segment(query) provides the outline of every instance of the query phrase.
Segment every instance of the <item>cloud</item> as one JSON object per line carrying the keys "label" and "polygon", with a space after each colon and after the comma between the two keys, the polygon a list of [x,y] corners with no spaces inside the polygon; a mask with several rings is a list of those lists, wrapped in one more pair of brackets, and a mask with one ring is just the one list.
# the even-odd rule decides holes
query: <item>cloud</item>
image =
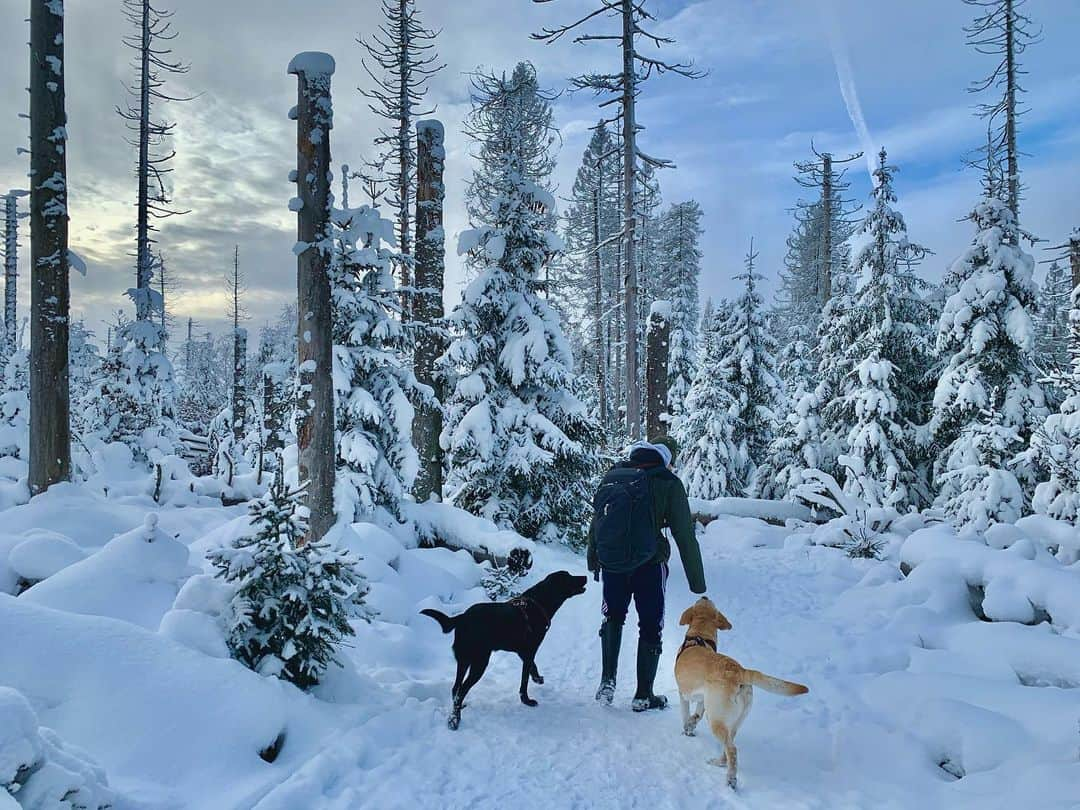
{"label": "cloud", "polygon": [[[331,142],[336,161],[357,165],[368,156],[379,125],[355,87],[365,82],[356,35],[371,33],[378,23],[378,0],[329,0],[267,3],[263,0],[175,0],[176,53],[193,69],[175,89],[202,96],[166,110],[177,123],[175,197],[191,214],[161,223],[160,244],[180,285],[171,302],[177,315],[194,317],[212,329],[224,323],[225,292],[222,278],[237,243],[248,282],[253,327],[269,319],[295,295],[295,218],[285,206],[294,192],[285,176],[295,163],[295,126],[284,114],[295,103],[296,83],[284,70],[294,52],[312,49],[333,52],[339,68],[334,78],[335,125]],[[771,277],[781,265],[792,203],[806,192],[791,181],[791,161],[807,156],[810,140],[839,153],[862,145],[851,129],[818,3],[733,3],[728,0],[651,1],[660,18],[652,28],[679,41],[660,52],[710,70],[701,82],[668,75],[649,81],[640,98],[643,148],[674,160],[680,168],[659,174],[665,201],[698,198],[705,212],[703,294],[729,296],[751,235],[760,249],[759,269]],[[972,115],[967,83],[986,69],[986,60],[963,46],[962,28],[971,9],[937,0],[828,0],[835,8],[835,31],[857,71],[860,108],[874,125],[873,146],[885,145],[901,169],[897,185],[913,237],[938,252],[926,265],[928,274],[966,244],[968,228],[959,222],[977,193],[975,179],[959,171],[964,151],[979,144],[982,126]],[[134,155],[113,107],[124,102],[130,54],[118,45],[126,25],[115,0],[69,2],[67,43],[72,242],[90,264],[88,277],[72,277],[74,307],[94,327],[126,302],[122,295],[133,279]],[[461,125],[468,108],[468,73],[479,66],[508,70],[521,58],[535,62],[542,85],[562,91],[570,74],[618,67],[618,49],[611,43],[542,45],[528,34],[588,9],[591,0],[565,0],[541,5],[501,0],[420,3],[426,23],[442,30],[439,48],[448,67],[432,80],[429,97],[447,127],[447,302],[457,302],[464,273],[453,247],[455,234],[467,225],[463,193],[473,162]],[[1024,55],[1032,112],[1022,121],[1023,172],[1029,188],[1023,211],[1025,225],[1043,237],[1057,238],[1068,221],[1080,218],[1073,190],[1080,184],[1080,168],[1073,159],[1080,130],[1080,86],[1072,44],[1080,23],[1080,4],[1056,4],[1044,10],[1045,40]],[[27,123],[13,114],[26,109],[25,26],[0,25],[0,52],[13,55],[0,83],[0,189],[26,184],[27,163],[13,151],[26,143]],[[563,193],[570,188],[590,128],[601,115],[591,94],[562,94],[554,110],[565,140],[554,179]],[[864,200],[870,185],[854,172],[852,196]]]}

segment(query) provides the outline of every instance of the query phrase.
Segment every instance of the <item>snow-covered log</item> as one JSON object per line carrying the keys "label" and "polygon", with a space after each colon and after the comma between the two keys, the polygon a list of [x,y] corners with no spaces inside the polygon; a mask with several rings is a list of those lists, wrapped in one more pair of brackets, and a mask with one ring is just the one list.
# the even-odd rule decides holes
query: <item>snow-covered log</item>
{"label": "snow-covered log", "polygon": [[690,497],[690,507],[696,521],[706,525],[718,517],[729,516],[758,518],[766,522],[781,525],[790,520],[809,522],[816,521],[811,511],[805,504],[788,501],[748,498],[725,497],[709,500]]}

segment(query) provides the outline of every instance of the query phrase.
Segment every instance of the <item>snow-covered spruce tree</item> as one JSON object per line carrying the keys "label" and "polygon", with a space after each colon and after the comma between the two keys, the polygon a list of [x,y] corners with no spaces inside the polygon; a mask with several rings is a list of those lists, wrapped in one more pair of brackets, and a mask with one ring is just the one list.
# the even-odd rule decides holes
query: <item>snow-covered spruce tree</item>
{"label": "snow-covered spruce tree", "polygon": [[315,686],[329,665],[336,662],[335,654],[343,639],[355,635],[349,620],[370,617],[364,601],[368,584],[356,567],[358,560],[322,539],[302,543],[308,528],[299,508],[299,493],[286,488],[279,464],[275,479],[266,496],[252,503],[250,509],[252,530],[233,545],[213,550],[206,555],[216,569],[216,575],[236,587],[229,606],[227,643],[234,657],[256,672],[281,678],[305,690]]}
{"label": "snow-covered spruce tree", "polygon": [[1039,290],[1037,313],[1035,318],[1036,330],[1036,346],[1035,357],[1037,365],[1045,375],[1053,377],[1068,373],[1070,363],[1069,346],[1071,297],[1073,290],[1069,271],[1055,259],[1048,267],[1045,279]]}
{"label": "snow-covered spruce tree", "polygon": [[[551,103],[553,96],[540,89],[534,66],[528,62],[519,62],[510,76],[480,73],[472,78],[472,111],[466,124],[468,134],[476,144],[476,166],[466,188],[466,205],[471,228],[478,229],[490,224],[495,211],[504,203],[508,188],[506,155],[512,150],[517,153],[513,159],[521,182],[532,184],[544,199],[552,194],[551,175],[556,165],[554,150],[557,137],[553,123]],[[478,272],[485,270],[489,262],[485,253],[468,250],[465,258],[471,270]],[[555,207],[538,205],[538,219],[546,230],[552,230],[555,222]],[[504,122],[514,120],[525,129],[519,134],[506,131]]]}
{"label": "snow-covered spruce tree", "polygon": [[[83,321],[79,320],[71,323],[69,334],[69,374],[71,398],[74,403],[82,402],[100,374],[99,370],[102,359],[98,347],[93,341],[94,333],[87,329]],[[73,422],[78,422],[78,413],[73,415]]]}
{"label": "snow-covered spruce tree", "polygon": [[[121,441],[129,445],[137,459],[147,460],[154,449],[167,454],[174,453],[178,440],[172,363],[164,352],[164,335],[159,321],[148,317],[144,319],[125,320],[117,329],[113,337],[114,348],[101,367],[102,378],[92,387],[83,404],[87,411],[97,413],[91,424],[101,426],[100,438],[106,441]],[[151,312],[160,312],[160,294],[152,289],[130,288],[127,293],[135,303],[136,312],[145,307]],[[150,299],[150,303],[141,302],[144,297]]]}
{"label": "snow-covered spruce tree", "polygon": [[738,406],[725,386],[720,370],[725,348],[718,334],[726,328],[724,310],[734,306],[722,301],[718,311],[710,314],[711,322],[703,326],[701,349],[697,370],[685,400],[684,414],[676,421],[675,436],[682,449],[681,476],[691,497],[711,499],[742,494],[746,461],[735,440]]}
{"label": "snow-covered spruce tree", "polygon": [[337,466],[334,497],[334,514],[350,520],[371,516],[378,506],[396,515],[399,502],[411,487],[420,464],[410,436],[414,410],[409,398],[422,398],[413,374],[402,362],[406,338],[392,272],[392,253],[382,243],[393,243],[393,223],[380,217],[378,209],[367,206],[332,210],[333,243],[330,268],[333,328],[333,358],[335,391]]}
{"label": "snow-covered spruce tree", "polygon": [[924,375],[931,361],[928,308],[920,294],[921,282],[911,268],[927,254],[926,249],[909,241],[903,216],[893,207],[897,199],[893,187],[893,169],[882,148],[874,175],[873,203],[853,244],[852,271],[859,286],[837,329],[846,342],[837,357],[844,376],[824,412],[844,441],[838,461],[843,471],[843,492],[873,506],[893,507],[902,512],[925,503],[928,488],[917,472],[919,453],[916,428],[927,420],[930,396]]}
{"label": "snow-covered spruce tree", "polygon": [[29,452],[29,357],[26,351],[18,349],[8,357],[3,373],[2,387],[0,391],[0,457],[10,457],[27,461]]}
{"label": "snow-covered spruce tree", "polygon": [[676,418],[685,411],[683,404],[689,391],[697,361],[698,343],[699,299],[698,284],[702,254],[700,247],[702,209],[695,200],[672,205],[664,215],[661,231],[660,246],[663,294],[672,303],[672,315],[668,370],[668,395],[670,412]]}
{"label": "snow-covered spruce tree", "polygon": [[178,403],[178,413],[181,425],[199,435],[207,435],[210,423],[227,405],[232,375],[228,372],[232,365],[232,342],[219,339],[208,332],[200,339],[194,339],[189,328],[188,337],[183,347]]}
{"label": "snow-covered spruce tree", "polygon": [[607,428],[614,427],[614,415],[617,410],[614,394],[618,371],[612,368],[614,343],[618,338],[612,331],[612,316],[618,307],[618,235],[621,226],[616,189],[617,168],[612,161],[616,146],[605,122],[601,121],[594,129],[578,170],[564,215],[563,232],[565,252],[551,274],[554,283],[547,289],[548,297],[565,315],[580,373],[588,378],[590,383],[583,391],[586,401],[594,407],[600,423]]}
{"label": "snow-covered spruce tree", "polygon": [[[958,437],[950,446],[942,469],[938,504],[957,525],[981,533],[995,523],[1013,523],[1022,516],[1025,499],[1020,483],[1009,467],[1025,445],[1016,427],[1007,423],[1005,411],[995,409],[980,409],[978,417],[964,424]],[[994,390],[990,399],[1001,401]]]}
{"label": "snow-covered spruce tree", "polygon": [[712,373],[716,374],[733,403],[732,438],[737,454],[729,476],[733,495],[756,492],[757,469],[766,459],[778,413],[783,405],[783,386],[776,373],[775,342],[767,327],[757,283],[764,277],[755,272],[754,263],[757,257],[752,244],[745,260],[745,272],[736,276],[735,280],[744,281],[744,291],[736,301],[717,334],[719,365],[711,368]]}
{"label": "snow-covered spruce tree", "polygon": [[[483,162],[471,186],[483,185],[489,207],[483,227],[462,234],[458,252],[470,252],[474,263],[483,267],[448,318],[453,339],[444,359],[456,383],[450,396],[441,443],[451,459],[448,489],[457,505],[529,537],[581,546],[588,523],[593,480],[599,471],[600,427],[592,420],[585,405],[572,393],[573,360],[556,313],[536,292],[538,278],[561,243],[549,229],[556,201],[544,187],[548,176],[531,179],[529,169],[552,163],[543,153],[550,140],[550,109],[540,102],[532,66],[523,65],[510,78],[484,74],[474,78],[473,107],[467,130],[478,141]],[[538,104],[548,111],[536,117]]]}
{"label": "snow-covered spruce tree", "polygon": [[821,468],[820,419],[820,406],[814,390],[800,387],[789,396],[786,413],[775,429],[775,436],[769,447],[765,464],[759,469],[757,493],[759,497],[774,499],[795,499],[797,487],[804,483],[804,472]]}
{"label": "snow-covered spruce tree", "polygon": [[[973,519],[974,514],[1011,514],[1013,498],[1002,481],[1013,474],[1006,468],[1010,456],[1003,450],[1015,440],[1021,447],[1047,416],[1044,395],[1032,357],[1034,330],[1030,312],[1035,304],[1036,292],[1032,277],[1033,260],[1020,245],[1021,232],[1008,205],[989,195],[978,203],[970,217],[977,230],[972,244],[952,266],[944,279],[949,296],[939,322],[936,350],[949,358],[935,389],[930,427],[939,452],[934,470],[939,489],[937,503],[961,525]],[[969,508],[967,498],[982,498],[981,492],[1000,492],[1001,509],[987,503]],[[970,445],[977,440],[988,460],[979,466],[972,467]],[[1030,468],[1019,466],[1020,485],[1032,484]],[[976,486],[975,473],[981,474],[987,484]]]}
{"label": "snow-covered spruce tree", "polygon": [[1067,375],[1055,375],[1054,380],[1066,395],[1059,408],[1048,416],[1042,425],[1032,434],[1029,448],[1024,454],[1024,460],[1035,468],[1040,482],[1035,489],[1032,505],[1035,512],[1073,523],[1080,522],[1080,285],[1072,291],[1071,307],[1068,313],[1070,334],[1066,341],[1070,358],[1071,373]]}

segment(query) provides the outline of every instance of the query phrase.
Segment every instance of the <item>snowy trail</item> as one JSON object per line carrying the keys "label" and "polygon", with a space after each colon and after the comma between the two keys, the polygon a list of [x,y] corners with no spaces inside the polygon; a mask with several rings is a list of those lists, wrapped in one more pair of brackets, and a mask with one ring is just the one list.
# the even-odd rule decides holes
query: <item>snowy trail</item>
{"label": "snowy trail", "polygon": [[[848,562],[808,554],[805,550],[756,549],[723,551],[705,547],[709,594],[732,622],[734,630],[721,635],[720,647],[746,665],[810,685],[810,695],[786,699],[757,690],[752,711],[739,736],[740,788],[735,794],[725,786],[723,771],[706,763],[719,749],[703,722],[695,739],[682,736],[672,665],[686,629],[677,625],[680,612],[693,601],[677,559],[673,562],[669,583],[663,657],[656,687],[673,703],[667,711],[636,715],[628,708],[634,685],[635,617],[631,609],[620,665],[620,683],[614,707],[599,707],[592,698],[599,672],[598,628],[601,594],[596,582],[559,612],[537,659],[546,684],[530,689],[540,707],[521,706],[516,693],[520,666],[515,655],[496,654],[484,678],[472,693],[457,733],[444,727],[453,662],[446,637],[444,653],[400,683],[401,706],[379,715],[341,739],[264,798],[261,809],[313,806],[332,808],[644,808],[908,808],[917,794],[919,807],[936,807],[928,796],[934,785],[912,785],[910,770],[860,761],[860,757],[888,760],[903,740],[855,696],[858,690],[837,673],[830,654],[853,641],[823,613],[856,574]],[[578,558],[566,557],[569,566],[580,567]],[[311,805],[312,794],[324,797]]]}

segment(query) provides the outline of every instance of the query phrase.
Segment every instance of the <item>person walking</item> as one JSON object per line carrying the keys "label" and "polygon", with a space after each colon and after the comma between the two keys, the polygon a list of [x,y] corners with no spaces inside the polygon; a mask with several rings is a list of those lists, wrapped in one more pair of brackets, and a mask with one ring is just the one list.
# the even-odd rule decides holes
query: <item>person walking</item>
{"label": "person walking", "polygon": [[676,542],[690,589],[696,594],[705,594],[706,583],[685,487],[673,471],[679,447],[672,438],[665,436],[631,446],[628,458],[612,467],[602,480],[593,500],[594,512],[588,536],[587,559],[589,570],[603,582],[602,622],[599,633],[602,655],[602,674],[595,700],[608,704],[613,702],[623,627],[632,598],[638,618],[637,686],[631,706],[635,712],[666,708],[667,697],[654,694],[653,687],[662,648],[665,590],[671,549],[662,529],[669,528]]}

